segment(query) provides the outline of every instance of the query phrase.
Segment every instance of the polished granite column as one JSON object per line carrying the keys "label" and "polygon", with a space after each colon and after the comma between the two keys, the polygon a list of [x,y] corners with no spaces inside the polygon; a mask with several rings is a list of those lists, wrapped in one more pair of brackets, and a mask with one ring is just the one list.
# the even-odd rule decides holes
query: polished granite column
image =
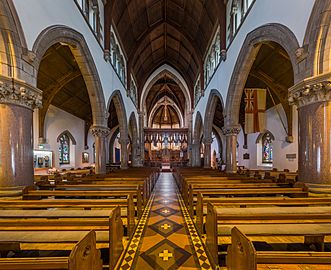
{"label": "polished granite column", "polygon": [[126,136],[126,138],[121,138],[120,137],[119,142],[121,146],[121,169],[127,169],[128,167],[128,154],[127,145],[129,144],[129,140]]}
{"label": "polished granite column", "polygon": [[298,106],[299,129],[298,132],[298,155],[299,180],[306,183],[325,184],[331,184],[331,73],[307,79],[289,89],[289,103]]}
{"label": "polished granite column", "polygon": [[204,168],[211,168],[211,149],[212,139],[210,138],[206,138],[203,140],[204,144]]}
{"label": "polished granite column", "polygon": [[0,187],[11,186],[24,186],[33,185],[33,128],[32,119],[33,109],[41,106],[42,100],[42,92],[39,90],[18,80],[6,77],[0,75]]}
{"label": "polished granite column", "polygon": [[238,125],[234,125],[232,126],[227,126],[223,128],[223,132],[226,137],[226,172],[229,173],[236,173],[237,171],[237,159],[236,155],[237,143],[237,135],[239,134],[240,130],[240,126]]}
{"label": "polished granite column", "polygon": [[105,174],[106,172],[106,138],[110,133],[110,132],[109,128],[100,126],[93,126],[91,130],[92,135],[95,137],[95,153],[96,157],[95,162],[95,173],[98,174]]}

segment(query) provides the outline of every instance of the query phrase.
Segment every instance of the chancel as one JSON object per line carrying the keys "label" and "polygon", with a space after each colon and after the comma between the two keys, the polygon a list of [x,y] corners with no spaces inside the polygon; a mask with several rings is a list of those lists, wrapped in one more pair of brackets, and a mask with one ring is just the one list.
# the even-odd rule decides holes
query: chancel
{"label": "chancel", "polygon": [[331,0],[62,0],[0,0],[0,270],[70,270],[140,269],[304,270],[331,270]]}

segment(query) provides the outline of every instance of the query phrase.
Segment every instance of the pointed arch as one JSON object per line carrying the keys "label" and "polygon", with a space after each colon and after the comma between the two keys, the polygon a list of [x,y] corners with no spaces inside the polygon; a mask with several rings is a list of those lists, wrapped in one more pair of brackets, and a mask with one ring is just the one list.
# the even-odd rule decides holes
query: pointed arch
{"label": "pointed arch", "polygon": [[83,35],[75,30],[66,26],[60,25],[54,25],[45,29],[40,33],[35,42],[32,49],[36,56],[34,63],[35,70],[38,71],[42,59],[48,48],[57,43],[68,45],[78,65],[85,82],[91,104],[92,110],[93,126],[107,126],[106,109],[104,95],[98,72],[91,53],[89,49],[86,41]]}
{"label": "pointed arch", "polygon": [[211,138],[211,137],[213,126],[214,117],[218,101],[220,101],[220,102],[222,106],[222,112],[224,112],[224,104],[223,99],[219,91],[215,89],[211,89],[206,108],[204,120],[204,137],[207,138]]}
{"label": "pointed arch", "polygon": [[250,71],[261,46],[265,42],[273,41],[284,48],[290,58],[292,65],[294,76],[294,83],[299,82],[301,77],[297,60],[296,52],[299,47],[299,44],[295,36],[291,30],[285,26],[277,23],[273,23],[264,25],[254,30],[247,35],[236,62],[231,78],[227,94],[226,105],[225,111],[226,111],[225,119],[226,125],[237,125],[239,122],[239,115],[241,99],[244,87]]}
{"label": "pointed arch", "polygon": [[62,132],[57,138],[57,142],[59,142],[61,137],[64,135],[68,136],[74,146],[75,145],[77,144],[75,139],[71,133],[69,132],[71,131],[66,130]]}
{"label": "pointed arch", "polygon": [[201,143],[201,140],[203,136],[203,122],[202,117],[200,111],[198,111],[196,115],[195,123],[193,131],[194,132],[193,137],[194,143],[196,144]]}
{"label": "pointed arch", "polygon": [[139,141],[137,140],[139,139],[138,132],[138,126],[135,114],[136,113],[132,112],[129,119],[128,127],[129,127],[128,131],[132,141],[132,143],[136,143],[136,145]]}
{"label": "pointed arch", "polygon": [[116,113],[118,118],[119,126],[120,133],[122,138],[127,138],[128,134],[127,117],[126,111],[122,96],[120,90],[115,90],[110,97],[108,101],[107,108],[107,112],[109,111],[110,105],[112,101],[114,102]]}

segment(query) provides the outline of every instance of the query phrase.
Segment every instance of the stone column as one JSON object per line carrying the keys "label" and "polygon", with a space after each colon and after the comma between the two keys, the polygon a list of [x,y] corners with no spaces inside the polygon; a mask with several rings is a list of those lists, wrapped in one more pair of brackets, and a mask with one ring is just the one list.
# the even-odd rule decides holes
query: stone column
{"label": "stone column", "polygon": [[331,97],[331,73],[321,75],[307,79],[297,84],[289,89],[289,101],[291,105],[296,105],[298,108],[299,129],[298,130],[298,162],[299,180],[306,183],[331,184]]}
{"label": "stone column", "polygon": [[128,167],[128,153],[127,146],[129,143],[129,139],[126,137],[118,139],[120,144],[121,144],[121,169],[127,169]]}
{"label": "stone column", "polygon": [[192,146],[192,166],[196,167],[200,167],[201,166],[200,149],[200,143],[193,143]]}
{"label": "stone column", "polygon": [[41,107],[42,101],[42,91],[29,85],[22,81],[6,77],[0,75],[0,187],[11,186],[24,186],[33,185],[33,177],[34,173],[33,168],[33,109]]}
{"label": "stone column", "polygon": [[237,135],[239,134],[240,130],[240,125],[234,125],[230,126],[227,126],[223,128],[223,132],[226,137],[226,172],[229,173],[236,173],[237,171],[237,159],[236,155],[237,141]]}
{"label": "stone column", "polygon": [[144,113],[143,111],[139,111],[138,113],[139,117],[139,131],[140,137],[139,135],[140,141],[140,156],[139,161],[142,167],[144,164],[145,146],[145,144],[144,139],[145,141],[144,132]]}
{"label": "stone column", "polygon": [[95,166],[95,170],[96,174],[105,174],[106,172],[106,164],[107,160],[106,153],[106,140],[107,136],[111,133],[108,127],[97,126],[93,126],[91,130],[92,135],[95,137],[95,151],[96,155]]}
{"label": "stone column", "polygon": [[211,166],[211,150],[212,138],[205,138],[203,139],[204,145],[204,168],[210,168]]}
{"label": "stone column", "polygon": [[140,151],[139,144],[141,143],[137,142],[133,142],[132,145],[131,152],[132,150],[132,167],[141,167],[142,165],[140,158]]}

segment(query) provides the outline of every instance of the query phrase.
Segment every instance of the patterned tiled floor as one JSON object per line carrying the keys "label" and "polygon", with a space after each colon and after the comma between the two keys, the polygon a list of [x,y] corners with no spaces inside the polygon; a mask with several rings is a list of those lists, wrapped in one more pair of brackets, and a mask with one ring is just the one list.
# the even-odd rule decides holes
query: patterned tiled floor
{"label": "patterned tiled floor", "polygon": [[209,261],[207,257],[201,240],[197,233],[180,196],[177,191],[176,185],[171,173],[162,173],[158,181],[153,194],[150,199],[135,232],[134,236],[129,244],[120,266],[120,270],[135,269],[141,269],[145,270],[152,269],[162,270],[169,269],[211,269]]}

